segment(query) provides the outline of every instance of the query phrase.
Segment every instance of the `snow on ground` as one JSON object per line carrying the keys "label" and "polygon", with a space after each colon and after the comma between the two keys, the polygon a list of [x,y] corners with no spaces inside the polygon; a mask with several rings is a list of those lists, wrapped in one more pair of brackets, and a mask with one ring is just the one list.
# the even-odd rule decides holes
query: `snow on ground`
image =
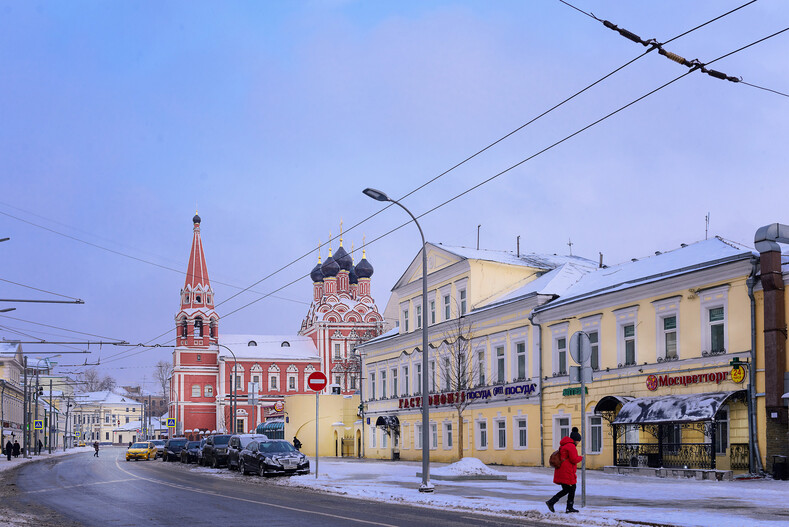
{"label": "snow on ground", "polygon": [[456,462],[430,471],[431,475],[450,476],[468,476],[491,475],[502,475],[502,473],[490,468],[477,458],[470,457],[466,457]]}
{"label": "snow on ground", "polygon": [[42,449],[41,455],[34,455],[30,458],[24,458],[20,455],[19,457],[15,458],[12,456],[10,461],[8,461],[5,455],[0,457],[0,472],[8,470],[21,464],[52,457],[56,457],[81,452],[93,452],[93,446],[87,446],[85,447],[78,447],[72,448],[64,452],[61,448],[53,450],[52,454],[48,454],[46,449]]}

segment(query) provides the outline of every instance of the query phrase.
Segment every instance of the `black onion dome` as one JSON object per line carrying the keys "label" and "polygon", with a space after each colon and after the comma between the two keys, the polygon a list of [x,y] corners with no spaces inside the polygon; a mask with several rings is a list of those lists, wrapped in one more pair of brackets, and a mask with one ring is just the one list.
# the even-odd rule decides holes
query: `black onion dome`
{"label": "black onion dome", "polygon": [[322,282],[323,280],[322,266],[319,262],[312,270],[310,274],[311,278],[314,282]]}
{"label": "black onion dome", "polygon": [[193,218],[193,223],[198,224],[202,223],[201,222],[201,217],[200,219],[199,215],[195,214],[195,215]]}
{"label": "black onion dome", "polygon": [[334,256],[335,260],[339,265],[341,270],[350,271],[353,265],[353,261],[351,257],[341,245],[337,250]]}
{"label": "black onion dome", "polygon": [[358,284],[358,278],[355,271],[355,267],[352,266],[349,273],[349,284]]}
{"label": "black onion dome", "polygon": [[358,278],[369,278],[373,275],[374,271],[373,267],[365,257],[355,266],[355,273]]}
{"label": "black onion dome", "polygon": [[339,265],[332,256],[329,256],[322,266],[321,269],[323,277],[335,277],[339,273],[340,269]]}

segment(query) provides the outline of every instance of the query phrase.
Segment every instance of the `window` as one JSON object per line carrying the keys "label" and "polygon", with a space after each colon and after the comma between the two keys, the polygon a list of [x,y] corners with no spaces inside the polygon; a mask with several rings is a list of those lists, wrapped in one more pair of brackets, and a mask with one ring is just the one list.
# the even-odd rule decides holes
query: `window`
{"label": "window", "polygon": [[196,295],[196,299],[195,302],[197,303],[201,303],[201,295],[197,294],[199,295]]}
{"label": "window", "polygon": [[556,340],[557,351],[558,357],[558,369],[557,373],[561,375],[567,374],[567,351],[566,338],[563,337]]}
{"label": "window", "polygon": [[503,419],[495,421],[496,431],[496,449],[506,449],[506,420]]}
{"label": "window", "polygon": [[591,351],[590,365],[593,370],[599,370],[600,366],[599,359],[599,331],[587,332],[590,341]]}
{"label": "window", "polygon": [[589,416],[589,428],[587,444],[589,447],[589,454],[600,454],[602,450],[602,418],[598,416]]}
{"label": "window", "polygon": [[635,324],[629,324],[624,326],[623,327],[623,334],[625,350],[625,365],[635,365]]}
{"label": "window", "polygon": [[[130,421],[130,419],[127,415],[125,418],[125,422],[127,425]],[[199,386],[198,388],[198,394],[199,392]]]}
{"label": "window", "polygon": [[429,302],[430,314],[430,324],[435,324],[436,322],[435,302],[436,301],[432,300]]}
{"label": "window", "polygon": [[429,371],[430,377],[429,379],[430,383],[430,389],[431,393],[436,391],[436,365],[435,361],[429,361],[430,373]]}
{"label": "window", "polygon": [[453,376],[452,373],[451,361],[449,357],[445,357],[444,362],[444,369],[442,375],[444,382],[444,390],[448,392],[451,388],[451,381]]}
{"label": "window", "polygon": [[415,449],[422,449],[422,422],[416,422],[414,428],[414,441]]}
{"label": "window", "polygon": [[111,415],[107,414],[105,416],[105,424],[109,424],[110,422],[110,416]]}
{"label": "window", "polygon": [[487,449],[487,420],[481,420],[477,422],[477,428],[478,432],[477,436],[478,442],[477,449]]}
{"label": "window", "polygon": [[185,338],[186,337],[187,337],[188,332],[186,319],[187,318],[183,317],[180,322],[181,328],[181,336]]}
{"label": "window", "polygon": [[376,382],[375,373],[370,373],[370,387],[371,389],[370,394],[372,399],[376,399]]}
{"label": "window", "polygon": [[388,446],[388,435],[385,430],[382,430],[381,437],[381,448],[387,448]]}
{"label": "window", "polygon": [[234,389],[241,391],[243,391],[243,376],[241,375],[236,375],[235,377],[234,384],[235,382]]}
{"label": "window", "polygon": [[677,358],[677,316],[670,316],[662,319],[663,345],[664,357],[667,359],[672,359]]}
{"label": "window", "polygon": [[[200,386],[198,385],[192,385],[192,397],[200,397],[201,391]],[[128,412],[129,410],[127,407],[126,411]]]}
{"label": "window", "polygon": [[196,318],[194,324],[195,329],[194,334],[195,337],[203,337],[203,323],[201,318]]}
{"label": "window", "polygon": [[397,398],[398,394],[398,380],[397,369],[392,369],[391,371],[392,385],[392,396]]}
{"label": "window", "polygon": [[357,388],[357,378],[356,374],[351,374],[349,379],[350,385],[350,390],[356,390]]}
{"label": "window", "polygon": [[408,310],[403,310],[403,323],[404,331],[407,332],[409,331],[409,323]]}
{"label": "window", "polygon": [[339,374],[335,374],[334,377],[334,384],[341,386],[341,375]]}
{"label": "window", "polygon": [[213,395],[213,389],[212,385],[205,385],[204,390],[204,396],[207,397],[212,397]]}
{"label": "window", "polygon": [[377,430],[379,430],[375,427],[371,427],[371,445],[372,449],[377,447],[377,442],[376,444],[377,438]]}
{"label": "window", "polygon": [[460,301],[460,314],[461,316],[466,314],[466,290],[461,290],[459,291]]}
{"label": "window", "polygon": [[415,305],[416,315],[416,328],[421,328],[422,326],[422,307],[421,305],[417,305],[416,307]]}
{"label": "window", "polygon": [[505,383],[505,353],[503,345],[502,347],[496,347],[496,365],[497,383]]}
{"label": "window", "polygon": [[437,423],[430,423],[430,442],[431,440],[430,447],[432,449],[436,449],[438,444],[438,440]]}
{"label": "window", "polygon": [[452,426],[452,422],[448,422],[443,425],[444,431],[443,429],[444,441],[444,449],[450,449],[453,447]]}
{"label": "window", "polygon": [[196,359],[197,361],[201,361],[201,354],[197,354]]}
{"label": "window", "polygon": [[403,369],[403,391],[404,395],[408,395],[410,393],[409,388],[409,370],[408,366],[404,366]]}
{"label": "window", "polygon": [[527,417],[519,417],[514,418],[515,434],[515,438],[514,440],[515,448],[519,449],[523,449],[527,448],[528,442],[528,438]]}
{"label": "window", "polygon": [[726,455],[726,452],[729,445],[729,414],[727,408],[723,407],[717,413],[715,425],[716,426],[715,433],[715,453],[718,455]]}
{"label": "window", "polygon": [[216,323],[212,320],[209,324],[209,337],[211,338],[215,338],[216,336]]}
{"label": "window", "polygon": [[448,321],[451,317],[451,313],[450,294],[449,296],[448,294],[443,296],[444,312],[444,319]]}
{"label": "window", "polygon": [[294,374],[289,374],[288,377],[288,390],[297,390],[297,386],[296,384],[297,380],[296,377],[298,377]]}
{"label": "window", "polygon": [[381,384],[381,397],[386,399],[387,395],[387,385],[386,372],[385,370],[380,372]]}
{"label": "window", "polygon": [[554,417],[554,436],[553,441],[556,448],[558,448],[560,444],[561,439],[570,435],[571,431],[571,421],[569,416],[561,415]]}
{"label": "window", "polygon": [[414,393],[421,394],[422,392],[423,385],[421,369],[421,364],[415,364],[416,378],[416,383]]}
{"label": "window", "polygon": [[341,357],[341,351],[340,353],[341,346],[339,343],[335,343],[334,346],[334,359],[338,361]]}
{"label": "window", "polygon": [[269,377],[269,390],[278,390],[278,375],[276,374],[270,374]]}
{"label": "window", "polygon": [[485,365],[485,354],[484,350],[480,350],[477,355],[479,378],[479,383],[478,381],[479,386],[486,386]]}
{"label": "window", "polygon": [[724,308],[721,307],[708,310],[709,311],[710,352],[717,353],[724,350]]}
{"label": "window", "polygon": [[516,349],[517,379],[521,380],[526,378],[526,347],[524,342],[516,343]]}
{"label": "window", "polygon": [[252,382],[259,386],[260,383],[260,379],[259,375],[253,375],[252,378]]}

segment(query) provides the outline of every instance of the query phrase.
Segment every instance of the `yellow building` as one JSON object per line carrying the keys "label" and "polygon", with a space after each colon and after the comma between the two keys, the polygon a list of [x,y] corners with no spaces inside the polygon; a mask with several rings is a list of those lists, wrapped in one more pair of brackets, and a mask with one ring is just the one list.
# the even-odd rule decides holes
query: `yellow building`
{"label": "yellow building", "polygon": [[[362,423],[358,416],[360,397],[355,395],[321,394],[318,404],[319,417],[318,422],[318,452],[321,457],[330,456],[360,457],[362,437]],[[284,397],[284,439],[292,441],[295,436],[302,444],[301,450],[305,455],[314,456],[316,443],[316,396],[311,394],[298,394]]]}
{"label": "yellow building", "polygon": [[24,417],[23,403],[24,399],[23,386],[23,373],[24,369],[21,343],[16,342],[2,342],[0,346],[0,420],[2,432],[3,445],[10,439],[15,439],[22,443],[22,433]]}
{"label": "yellow building", "polygon": [[427,244],[428,297],[423,311],[422,292],[422,258],[420,252],[394,287],[385,315],[386,320],[398,319],[398,327],[357,347],[363,358],[364,452],[365,457],[417,460],[422,456],[422,400],[420,396],[422,380],[422,324],[428,324],[430,355],[428,374],[430,415],[429,446],[432,461],[452,461],[460,458],[461,442],[463,455],[477,457],[484,462],[517,465],[537,465],[541,463],[539,394],[541,386],[539,361],[534,332],[528,317],[533,309],[562,293],[565,288],[596,267],[593,262],[579,257],[511,253]]}
{"label": "yellow building", "polygon": [[140,420],[142,413],[142,404],[132,399],[114,393],[110,391],[99,391],[76,394],[74,398],[74,407],[70,416],[72,422],[70,428],[74,434],[76,444],[80,441],[91,442],[110,443],[116,440],[123,444],[133,438],[129,437],[119,437],[114,434],[114,430],[120,425]]}

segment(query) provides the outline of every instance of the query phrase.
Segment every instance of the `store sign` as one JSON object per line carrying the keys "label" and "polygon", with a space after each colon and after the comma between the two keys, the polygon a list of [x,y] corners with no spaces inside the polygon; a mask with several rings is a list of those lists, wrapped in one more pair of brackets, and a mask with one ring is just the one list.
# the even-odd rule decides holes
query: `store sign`
{"label": "store sign", "polygon": [[[428,406],[434,406],[451,405],[464,402],[467,400],[480,400],[505,398],[509,396],[518,395],[530,395],[536,392],[537,386],[534,382],[508,386],[496,386],[492,388],[484,388],[477,390],[470,390],[463,392],[455,392],[430,395],[428,398]],[[422,404],[422,397],[399,398],[399,408],[419,408]]]}
{"label": "store sign", "polygon": [[284,402],[282,401],[276,401],[274,404],[274,408],[275,412],[282,412],[284,409]]}
{"label": "store sign", "polygon": [[731,371],[731,380],[736,383],[742,383],[745,377],[745,369],[741,366],[737,366],[739,367],[734,367]]}
{"label": "store sign", "polygon": [[652,374],[647,377],[646,382],[646,387],[651,391],[656,391],[659,387],[676,386],[684,386],[703,383],[714,383],[719,384],[728,378],[730,372],[729,371],[717,372],[700,374],[686,375],[656,375]]}
{"label": "store sign", "polygon": [[[565,396],[574,396],[581,395],[581,388],[579,387],[574,387],[572,388],[567,388],[563,389],[562,395]],[[588,387],[585,386],[585,392],[588,396]]]}

